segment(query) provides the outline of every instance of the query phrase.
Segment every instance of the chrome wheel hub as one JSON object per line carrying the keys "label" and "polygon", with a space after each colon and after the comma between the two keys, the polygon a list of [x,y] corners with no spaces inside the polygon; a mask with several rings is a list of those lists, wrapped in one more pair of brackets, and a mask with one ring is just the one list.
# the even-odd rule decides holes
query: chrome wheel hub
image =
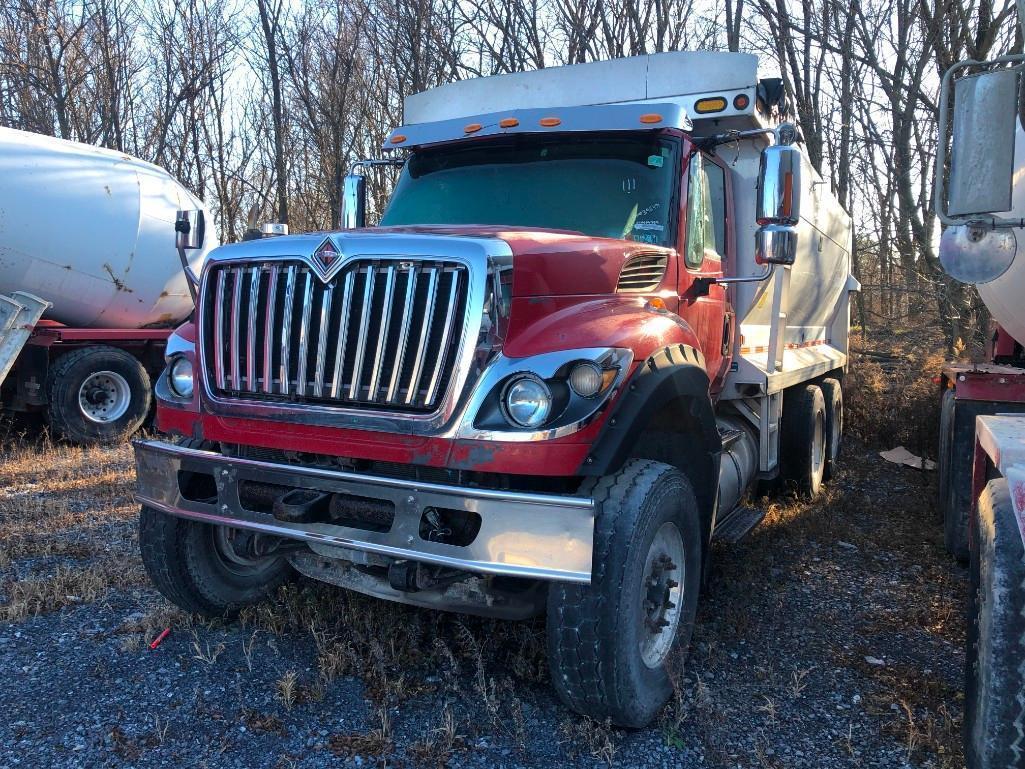
{"label": "chrome wheel hub", "polygon": [[683,541],[678,527],[673,522],[666,522],[658,529],[649,549],[642,574],[644,580],[642,587],[640,650],[643,661],[650,668],[658,667],[664,662],[673,645],[682,611],[683,585],[685,578],[685,561]]}
{"label": "chrome wheel hub", "polygon": [[78,400],[81,412],[90,421],[101,424],[110,423],[122,417],[127,411],[131,402],[131,389],[126,379],[119,373],[112,371],[100,371],[92,374],[84,380],[79,389]]}

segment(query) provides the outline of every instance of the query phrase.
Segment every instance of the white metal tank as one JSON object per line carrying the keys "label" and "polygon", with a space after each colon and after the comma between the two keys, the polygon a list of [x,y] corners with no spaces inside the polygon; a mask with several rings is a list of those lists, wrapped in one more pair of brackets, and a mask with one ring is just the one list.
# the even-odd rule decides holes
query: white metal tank
{"label": "white metal tank", "polygon": [[[0,294],[26,290],[53,303],[46,317],[74,326],[112,328],[175,326],[192,312],[192,302],[175,246],[174,222],[177,210],[204,208],[201,202],[160,168],[123,153],[0,127]],[[191,264],[197,272],[216,241],[209,215],[204,248],[190,253]]]}
{"label": "white metal tank", "polygon": [[[1016,340],[1025,346],[1025,229],[1016,228],[1017,254],[1005,272],[993,281],[977,285],[980,296],[989,309],[992,317]],[[1013,183],[1012,214],[998,214],[1010,218],[1025,218],[1025,132],[1018,121],[1017,126]]]}

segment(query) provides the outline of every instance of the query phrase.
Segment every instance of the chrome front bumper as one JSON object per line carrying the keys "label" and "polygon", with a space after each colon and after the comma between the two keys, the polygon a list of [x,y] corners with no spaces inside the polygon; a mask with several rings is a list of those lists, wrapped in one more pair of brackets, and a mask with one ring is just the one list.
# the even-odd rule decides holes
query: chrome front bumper
{"label": "chrome front bumper", "polygon": [[[318,552],[334,547],[420,562],[478,573],[587,584],[591,580],[594,504],[590,498],[481,489],[367,475],[359,473],[243,459],[152,440],[135,441],[138,502],[171,515],[310,543]],[[242,481],[312,489],[392,502],[396,513],[390,531],[377,532],[327,523],[294,523],[281,521],[270,514],[247,510],[240,502],[238,484]],[[469,545],[459,546],[424,540],[419,533],[422,514],[429,506],[477,512],[481,519],[480,531]],[[180,471],[212,474],[217,488],[217,503],[196,501],[184,498],[179,484]]]}

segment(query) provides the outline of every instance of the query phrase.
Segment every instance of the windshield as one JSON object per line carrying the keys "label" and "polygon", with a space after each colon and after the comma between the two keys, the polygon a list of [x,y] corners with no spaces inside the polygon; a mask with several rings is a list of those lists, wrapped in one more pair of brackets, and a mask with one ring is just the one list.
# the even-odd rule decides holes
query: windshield
{"label": "windshield", "polygon": [[677,141],[648,135],[586,138],[562,137],[518,137],[512,142],[476,144],[462,148],[445,148],[418,152],[407,161],[380,225],[455,224],[502,225],[572,230],[595,236],[625,239],[660,245],[671,245],[675,218],[671,214],[676,185]]}

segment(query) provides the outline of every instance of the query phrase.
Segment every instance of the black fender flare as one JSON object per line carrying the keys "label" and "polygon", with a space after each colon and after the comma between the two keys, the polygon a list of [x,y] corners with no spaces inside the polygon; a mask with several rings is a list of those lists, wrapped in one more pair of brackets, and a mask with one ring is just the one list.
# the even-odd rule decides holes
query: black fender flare
{"label": "black fender flare", "polygon": [[[702,352],[688,345],[675,344],[656,350],[639,366],[624,387],[624,391],[607,417],[593,448],[580,467],[580,475],[592,477],[614,473],[629,459],[642,440],[654,417],[665,409],[681,407],[676,413],[680,425],[694,440],[675,442],[675,461],[669,460],[688,476],[694,488],[702,513],[707,535],[710,531],[716,510],[722,444],[709,391],[709,381]],[[649,457],[663,461],[667,457]]]}

